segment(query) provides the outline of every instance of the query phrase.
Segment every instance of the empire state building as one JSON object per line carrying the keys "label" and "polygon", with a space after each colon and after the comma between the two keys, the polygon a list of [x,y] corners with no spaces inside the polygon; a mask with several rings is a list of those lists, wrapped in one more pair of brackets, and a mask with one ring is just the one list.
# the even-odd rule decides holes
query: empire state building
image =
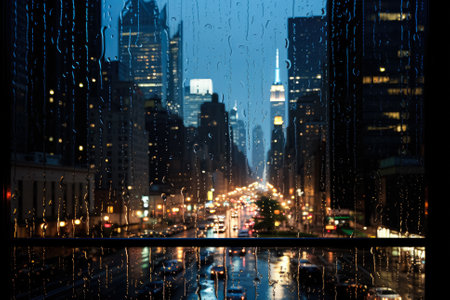
{"label": "empire state building", "polygon": [[270,114],[271,129],[275,125],[283,125],[285,118],[285,90],[283,85],[280,80],[279,57],[279,51],[277,48],[276,53],[275,80],[271,86],[270,93]]}

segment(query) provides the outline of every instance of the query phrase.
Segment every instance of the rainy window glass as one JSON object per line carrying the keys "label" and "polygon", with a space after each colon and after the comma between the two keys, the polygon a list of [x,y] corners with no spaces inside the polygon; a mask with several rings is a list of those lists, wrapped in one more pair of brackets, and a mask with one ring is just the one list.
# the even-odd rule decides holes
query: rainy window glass
{"label": "rainy window glass", "polygon": [[[18,0],[9,5],[11,89],[11,235],[15,238],[306,238],[425,238],[428,209],[424,171],[424,66],[426,13],[426,0],[315,1],[311,0],[266,1],[234,0],[156,0],[46,1]],[[359,299],[358,295],[371,299],[424,297],[424,247],[352,249],[228,247],[172,247],[100,248],[16,247],[13,254],[14,293],[16,297],[59,296],[103,296],[114,291],[127,297],[202,297],[239,299],[313,295]],[[57,281],[59,275],[69,271],[69,276]],[[406,287],[399,284],[405,278],[410,284]]]}

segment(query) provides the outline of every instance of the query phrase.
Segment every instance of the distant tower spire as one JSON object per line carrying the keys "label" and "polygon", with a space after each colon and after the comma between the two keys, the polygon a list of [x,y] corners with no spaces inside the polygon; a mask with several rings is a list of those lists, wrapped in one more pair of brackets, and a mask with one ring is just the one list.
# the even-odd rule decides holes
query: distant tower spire
{"label": "distant tower spire", "polygon": [[276,59],[275,76],[275,83],[280,83],[280,78],[279,61],[279,50],[277,47],[276,52]]}
{"label": "distant tower spire", "polygon": [[238,119],[238,114],[237,109],[238,111],[237,106],[237,101],[236,99],[234,105],[233,110],[237,111],[236,112],[236,119]]}

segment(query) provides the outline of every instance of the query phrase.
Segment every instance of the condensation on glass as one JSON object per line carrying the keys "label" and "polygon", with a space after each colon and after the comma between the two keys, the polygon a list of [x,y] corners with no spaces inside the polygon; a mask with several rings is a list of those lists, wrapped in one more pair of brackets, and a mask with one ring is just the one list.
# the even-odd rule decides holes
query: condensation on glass
{"label": "condensation on glass", "polygon": [[[114,237],[178,237],[182,238],[239,237],[411,237],[424,238],[429,207],[424,177],[424,36],[427,12],[425,0],[313,1],[294,0],[281,2],[240,0],[220,1],[143,0],[61,1],[48,2],[20,0],[10,6],[12,102],[11,123],[11,233],[16,238],[45,237],[109,238]],[[54,287],[70,283],[69,295],[102,295],[120,281],[128,297],[140,289],[159,291],[160,284],[152,279],[153,273],[171,254],[176,261],[163,266],[189,272],[182,285],[183,295],[200,295],[205,289],[211,297],[224,298],[228,292],[239,294],[238,284],[245,282],[246,296],[277,297],[284,295],[303,295],[304,289],[298,273],[302,264],[292,265],[292,259],[314,254],[320,277],[311,291],[330,296],[327,286],[342,271],[357,281],[355,289],[381,284],[396,289],[404,274],[419,295],[423,290],[423,248],[358,251],[304,250],[246,249],[239,261],[224,248],[212,250],[211,257],[222,262],[229,288],[215,278],[204,279],[200,258],[208,249],[166,249],[150,248],[117,250],[97,249],[14,249],[14,270],[17,296],[24,286],[27,295],[51,295]],[[177,280],[175,290],[163,283],[163,294],[181,291]],[[69,278],[52,281],[69,267]],[[290,267],[284,270],[284,259]]]}

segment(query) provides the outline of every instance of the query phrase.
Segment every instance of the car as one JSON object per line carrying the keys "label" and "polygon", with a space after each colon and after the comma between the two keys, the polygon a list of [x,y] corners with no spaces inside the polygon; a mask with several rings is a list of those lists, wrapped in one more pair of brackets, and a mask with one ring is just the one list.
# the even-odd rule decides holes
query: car
{"label": "car", "polygon": [[168,275],[166,274],[173,275],[174,275],[182,271],[183,267],[182,263],[180,261],[176,260],[169,260],[163,262],[163,265],[161,270],[163,274]]}
{"label": "car", "polygon": [[247,219],[244,224],[244,227],[247,228],[253,228],[254,224],[255,226],[255,221],[252,219]]}
{"label": "car", "polygon": [[224,278],[226,273],[225,268],[223,265],[216,265],[211,268],[210,275],[212,279],[219,278]]}
{"label": "car", "polygon": [[344,282],[342,283],[336,284],[333,289],[334,297],[334,299],[341,300],[365,300],[367,299],[365,295],[367,295],[367,285],[357,284],[353,282]]}
{"label": "car", "polygon": [[206,232],[202,230],[199,230],[195,232],[196,236],[194,237],[201,238],[205,238],[206,236]]}
{"label": "car", "polygon": [[245,247],[232,247],[228,249],[229,256],[230,255],[240,255],[242,256],[246,254],[246,252]]}
{"label": "car", "polygon": [[214,260],[214,253],[215,252],[204,249],[202,249],[200,252],[199,258],[200,260],[200,264],[209,264],[213,262]]}
{"label": "car", "polygon": [[239,237],[250,237],[249,230],[247,229],[241,229],[240,231],[239,229],[238,236]]}
{"label": "car", "polygon": [[161,236],[164,237],[168,237],[172,236],[175,233],[173,229],[169,227],[165,229],[161,232]]}
{"label": "car", "polygon": [[307,264],[311,264],[311,263],[308,259],[304,258],[300,258],[294,257],[290,259],[291,263],[295,265]]}
{"label": "car", "polygon": [[299,267],[299,278],[302,285],[309,286],[321,286],[323,281],[322,270],[316,265],[308,263],[301,263]]}
{"label": "car", "polygon": [[227,227],[225,226],[226,225],[220,224],[218,228],[218,232],[220,233],[224,233],[225,232]]}
{"label": "car", "polygon": [[139,237],[144,238],[154,237],[157,236],[157,235],[156,231],[145,229],[147,230],[145,230],[141,233]]}
{"label": "car", "polygon": [[241,300],[246,299],[246,294],[245,290],[241,287],[232,287],[227,289],[227,295],[226,299],[229,300]]}
{"label": "car", "polygon": [[207,227],[209,227],[209,223],[205,223],[203,222],[199,224],[198,224],[197,228],[200,232],[201,231],[207,230]]}
{"label": "car", "polygon": [[[215,293],[216,293],[214,280],[206,279],[200,279],[199,283],[200,287],[200,289],[197,294],[195,298],[194,297],[191,299],[213,300],[217,300],[218,298]],[[200,298],[197,297],[200,296]]]}
{"label": "car", "polygon": [[136,299],[148,299],[150,295],[150,297],[155,299],[159,298],[158,299],[162,297],[163,295],[164,282],[162,280],[160,281],[155,281],[149,282],[143,285],[135,291]]}
{"label": "car", "polygon": [[397,292],[392,289],[388,287],[373,287],[372,289],[371,287],[367,293],[366,299],[369,300],[402,300],[402,298]]}
{"label": "car", "polygon": [[179,233],[185,230],[186,230],[186,226],[184,225],[178,225],[176,224],[171,226],[171,230],[172,230],[174,234]]}

